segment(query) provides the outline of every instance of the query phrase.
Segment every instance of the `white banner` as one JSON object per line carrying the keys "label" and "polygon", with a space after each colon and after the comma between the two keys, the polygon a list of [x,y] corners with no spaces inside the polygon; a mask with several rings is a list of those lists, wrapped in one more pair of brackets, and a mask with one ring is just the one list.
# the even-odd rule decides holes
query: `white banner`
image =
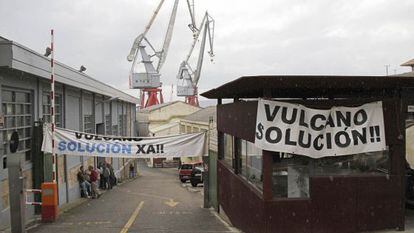
{"label": "white banner", "polygon": [[405,143],[406,153],[406,159],[411,169],[414,169],[414,126],[413,122],[411,122],[407,125],[405,133],[406,135]]}
{"label": "white banner", "polygon": [[[127,137],[107,136],[83,133],[60,128],[56,128],[55,133],[56,153],[60,155],[64,154],[68,155],[87,156],[109,157],[126,158],[137,158],[174,157],[203,156],[205,141],[205,132],[197,133],[155,137]],[[49,124],[45,124],[42,148],[42,151],[52,153],[52,132]]]}
{"label": "white banner", "polygon": [[369,152],[386,150],[385,134],[382,102],[375,102],[369,103],[356,107],[333,107],[327,110],[321,110],[308,108],[302,105],[261,99],[258,102],[255,138],[255,145],[263,150],[275,151],[308,156],[314,158],[355,154]]}

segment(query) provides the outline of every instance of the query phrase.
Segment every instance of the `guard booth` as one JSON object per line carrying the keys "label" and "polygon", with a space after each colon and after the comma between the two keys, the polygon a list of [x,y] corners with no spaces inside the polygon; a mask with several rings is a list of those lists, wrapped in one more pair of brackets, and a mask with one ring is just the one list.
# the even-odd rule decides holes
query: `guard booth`
{"label": "guard booth", "polygon": [[[218,100],[217,113],[218,147],[217,176],[220,211],[226,214],[234,226],[245,232],[332,232],[343,233],[388,229],[404,230],[405,218],[405,125],[408,104],[414,104],[414,81],[413,77],[393,76],[251,76],[243,77],[206,92],[201,96]],[[355,107],[374,102],[381,102],[384,121],[386,147],[380,151],[339,156],[330,156],[317,159],[301,155],[259,149],[255,144],[258,98],[269,100],[297,104],[314,109],[330,109],[335,106]],[[232,99],[232,103],[222,104],[224,99]]]}

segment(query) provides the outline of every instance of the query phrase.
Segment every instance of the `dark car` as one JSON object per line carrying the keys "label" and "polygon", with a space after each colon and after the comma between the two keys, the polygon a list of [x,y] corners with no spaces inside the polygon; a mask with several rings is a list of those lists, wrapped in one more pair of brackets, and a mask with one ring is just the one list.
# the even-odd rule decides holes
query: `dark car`
{"label": "dark car", "polygon": [[190,182],[193,187],[196,187],[199,183],[203,183],[203,178],[204,168],[202,167],[196,167],[192,170],[190,178]]}

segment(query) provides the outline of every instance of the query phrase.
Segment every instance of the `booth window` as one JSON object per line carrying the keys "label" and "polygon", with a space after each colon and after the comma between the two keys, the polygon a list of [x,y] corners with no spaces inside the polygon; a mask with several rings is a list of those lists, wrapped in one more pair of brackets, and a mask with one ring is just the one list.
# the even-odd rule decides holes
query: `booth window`
{"label": "booth window", "polygon": [[272,176],[272,189],[273,197],[280,198],[306,198],[310,196],[309,191],[309,181],[312,176],[330,176],[341,175],[339,176],[355,175],[388,174],[389,164],[389,160],[388,151],[380,151],[378,152],[374,152],[357,154],[344,156],[326,157],[318,159],[314,159],[304,156],[281,153],[276,153],[273,155]]}
{"label": "booth window", "polygon": [[262,150],[258,148],[251,142],[240,139],[240,146],[239,155],[241,162],[240,174],[249,182],[255,187],[261,191],[262,191],[263,187],[262,162]]}
{"label": "booth window", "polygon": [[224,157],[223,159],[224,163],[225,163],[230,166],[233,167],[234,149],[234,143],[232,135],[226,134],[224,134]]}

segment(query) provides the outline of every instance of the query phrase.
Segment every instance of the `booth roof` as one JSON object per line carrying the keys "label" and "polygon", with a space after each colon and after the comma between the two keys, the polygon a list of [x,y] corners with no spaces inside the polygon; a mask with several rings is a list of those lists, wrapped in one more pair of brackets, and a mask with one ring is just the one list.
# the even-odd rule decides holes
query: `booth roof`
{"label": "booth roof", "polygon": [[376,97],[386,95],[392,91],[401,87],[406,88],[414,88],[414,77],[400,75],[392,76],[339,76],[281,75],[273,76],[245,76],[203,93],[201,95],[207,98],[213,99],[240,98],[256,98],[260,97],[285,98],[322,98],[320,97],[333,98],[366,97]]}

